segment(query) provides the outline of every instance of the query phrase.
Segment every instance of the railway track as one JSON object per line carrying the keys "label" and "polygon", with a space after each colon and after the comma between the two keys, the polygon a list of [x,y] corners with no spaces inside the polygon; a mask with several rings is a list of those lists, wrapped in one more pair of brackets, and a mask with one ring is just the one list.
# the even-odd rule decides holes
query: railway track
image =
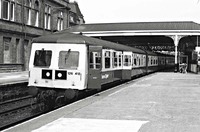
{"label": "railway track", "polygon": [[2,103],[10,100],[14,100],[14,99],[23,97],[28,96],[28,91],[27,87],[28,83],[26,81],[25,83],[21,83],[6,85],[1,85],[0,88],[0,103]]}
{"label": "railway track", "polygon": [[76,101],[92,95],[96,93],[91,91],[86,94],[80,94],[79,98],[75,99],[77,100],[70,101],[67,103],[61,103],[56,106],[52,109],[48,109],[43,102],[37,102],[33,97],[29,96],[4,102],[0,103],[0,131],[22,122],[28,120],[32,118],[48,112],[52,110],[56,109],[68,104],[72,103]]}
{"label": "railway track", "polygon": [[29,95],[30,96],[21,97],[17,99],[10,100],[2,102],[0,102],[0,131],[7,128],[22,122],[28,120],[32,118],[56,109],[74,102],[78,100],[82,99],[95,94],[102,91],[117,85],[120,83],[114,85],[105,87],[105,88],[100,91],[94,91],[80,92],[78,98],[77,98],[66,103],[67,102],[60,101],[62,102],[58,104],[52,109],[48,109],[44,102],[37,102],[33,97]]}
{"label": "railway track", "polygon": [[1,130],[15,124],[30,118],[35,116],[39,114],[39,112],[34,112],[32,108],[33,108],[33,105],[39,105],[35,103],[34,102],[31,106],[31,100],[34,99],[30,96],[26,96],[26,97],[21,98],[8,101],[1,103],[0,104],[0,130]]}
{"label": "railway track", "polygon": [[[37,100],[31,96],[27,96],[23,97],[15,99],[2,102],[0,102],[0,131],[4,129],[12,126],[22,122],[28,120],[32,118],[50,111],[61,107],[67,104],[65,103],[61,103],[53,108],[54,109],[48,109],[44,102],[37,102]],[[77,100],[74,100],[67,103],[68,104],[73,102]]]}

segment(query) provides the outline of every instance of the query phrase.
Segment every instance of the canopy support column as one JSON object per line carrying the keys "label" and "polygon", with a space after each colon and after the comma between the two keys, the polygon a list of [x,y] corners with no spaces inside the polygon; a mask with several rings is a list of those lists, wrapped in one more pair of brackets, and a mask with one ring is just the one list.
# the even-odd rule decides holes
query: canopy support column
{"label": "canopy support column", "polygon": [[178,72],[179,71],[179,67],[178,56],[178,45],[181,38],[185,36],[181,35],[172,35],[174,36],[170,36],[173,40],[174,41],[175,51],[175,67],[174,72]]}

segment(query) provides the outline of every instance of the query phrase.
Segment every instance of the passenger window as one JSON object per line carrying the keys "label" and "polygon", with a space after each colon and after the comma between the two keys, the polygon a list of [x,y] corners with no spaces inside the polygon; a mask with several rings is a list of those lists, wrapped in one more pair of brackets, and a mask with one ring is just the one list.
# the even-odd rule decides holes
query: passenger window
{"label": "passenger window", "polygon": [[140,63],[139,60],[139,56],[137,54],[136,61],[137,66],[141,65],[138,63]]}
{"label": "passenger window", "polygon": [[100,69],[101,67],[101,54],[98,52],[91,52],[90,55],[90,68],[96,69]]}
{"label": "passenger window", "polygon": [[138,58],[139,64],[140,67],[140,58]]}
{"label": "passenger window", "polygon": [[124,55],[124,66],[130,66],[131,64],[131,56],[129,55]]}
{"label": "passenger window", "polygon": [[150,67],[151,63],[151,58],[152,57],[148,56],[148,64]]}
{"label": "passenger window", "polygon": [[106,51],[105,54],[105,68],[110,68],[111,66],[110,60],[111,62],[110,57],[110,51]]}
{"label": "passenger window", "polygon": [[79,52],[77,51],[73,51],[67,50],[69,51],[60,51],[59,56],[59,61],[58,65],[60,69],[76,69],[78,68],[79,60]]}
{"label": "passenger window", "polygon": [[113,52],[114,62],[114,67],[117,67],[118,65],[118,57],[116,53],[117,52]]}
{"label": "passenger window", "polygon": [[34,66],[36,66],[41,67],[39,66],[44,67],[49,67],[51,63],[52,51],[48,50],[47,50],[41,49],[43,50],[37,50],[35,51],[34,62]]}
{"label": "passenger window", "polygon": [[122,61],[122,56],[123,55],[119,54],[119,66],[120,68],[122,64],[120,63],[122,63],[121,59]]}
{"label": "passenger window", "polygon": [[137,58],[135,56],[134,61],[134,65],[137,66]]}

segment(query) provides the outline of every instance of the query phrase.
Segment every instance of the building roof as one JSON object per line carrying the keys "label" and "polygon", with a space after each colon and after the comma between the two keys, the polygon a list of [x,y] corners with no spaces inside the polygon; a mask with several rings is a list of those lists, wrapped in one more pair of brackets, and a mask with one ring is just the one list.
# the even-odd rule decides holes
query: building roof
{"label": "building roof", "polygon": [[76,14],[81,17],[83,17],[83,16],[80,10],[79,6],[77,2],[71,2],[69,3],[70,11]]}
{"label": "building roof", "polygon": [[122,31],[129,30],[127,31],[135,30],[139,31],[140,30],[179,30],[177,31],[184,30],[200,30],[200,24],[194,23],[196,22],[188,21],[178,21],[176,22],[140,22],[122,23],[106,23],[88,24],[84,24],[75,26],[71,28],[67,29],[67,31],[72,32],[81,32],[104,31]]}

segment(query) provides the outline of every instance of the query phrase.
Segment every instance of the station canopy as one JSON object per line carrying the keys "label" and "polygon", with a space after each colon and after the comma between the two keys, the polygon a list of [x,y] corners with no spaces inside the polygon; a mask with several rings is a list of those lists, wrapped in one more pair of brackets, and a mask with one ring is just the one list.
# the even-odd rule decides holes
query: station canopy
{"label": "station canopy", "polygon": [[61,32],[71,32],[81,34],[88,36],[97,38],[114,42],[130,46],[144,49],[148,50],[159,51],[174,51],[174,43],[173,36],[178,34],[181,38],[179,42],[178,49],[181,50],[193,50],[199,42],[200,26],[199,24],[191,21],[179,21],[177,22],[143,22],[121,23],[106,23],[84,24],[71,27]]}

